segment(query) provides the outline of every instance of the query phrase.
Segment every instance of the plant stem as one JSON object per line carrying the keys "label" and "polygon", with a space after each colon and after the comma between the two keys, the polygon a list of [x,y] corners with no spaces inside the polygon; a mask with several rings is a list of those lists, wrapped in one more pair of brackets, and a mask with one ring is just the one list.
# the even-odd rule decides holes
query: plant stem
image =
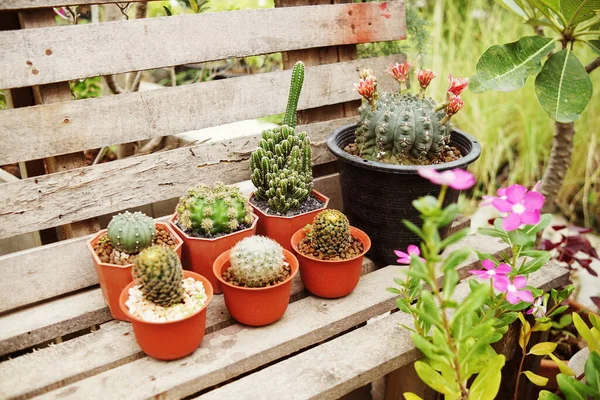
{"label": "plant stem", "polygon": [[586,72],[589,74],[594,70],[599,67],[600,67],[600,57],[597,58],[586,66]]}
{"label": "plant stem", "polygon": [[565,176],[571,162],[571,157],[573,146],[573,139],[575,131],[573,122],[565,123],[555,122],[555,130],[553,142],[549,160],[542,179],[541,193],[546,197],[546,201],[542,213],[551,212],[555,209],[555,199],[564,181]]}
{"label": "plant stem", "polygon": [[573,37],[577,37],[589,35],[600,35],[600,31],[584,31],[582,32],[578,32],[573,35]]}
{"label": "plant stem", "polygon": [[517,377],[514,394],[513,396],[513,400],[518,400],[518,392],[520,381],[520,379],[525,358],[527,356],[527,352],[526,350],[531,334],[531,330],[529,330],[524,337],[523,345],[522,354],[519,366]]}

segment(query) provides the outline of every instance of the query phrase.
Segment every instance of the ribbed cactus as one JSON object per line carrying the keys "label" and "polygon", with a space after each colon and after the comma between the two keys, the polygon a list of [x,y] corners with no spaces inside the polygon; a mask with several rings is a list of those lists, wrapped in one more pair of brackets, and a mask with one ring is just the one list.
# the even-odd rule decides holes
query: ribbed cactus
{"label": "ribbed cactus", "polygon": [[313,188],[312,167],[312,158],[310,141],[305,131],[300,133],[295,131],[297,106],[304,78],[304,66],[303,62],[297,62],[293,69],[288,103],[283,126],[263,131],[262,138],[259,143],[259,148],[252,153],[250,164],[252,172],[251,179],[256,188],[255,196],[259,199],[268,201],[269,207],[279,213],[284,213],[291,209],[299,207],[303,201],[307,199]]}
{"label": "ribbed cactus", "polygon": [[322,211],[315,217],[309,233],[310,242],[313,249],[327,257],[332,257],[339,256],[347,250],[352,240],[349,221],[345,215],[339,211],[332,209],[328,209]]}
{"label": "ribbed cactus", "polygon": [[183,277],[183,270],[179,259],[175,251],[165,246],[151,246],[141,251],[139,255],[136,257],[135,264],[132,270],[134,281],[139,285],[144,297],[155,304],[165,307],[177,304],[181,302],[184,291],[182,283]]}
{"label": "ribbed cactus", "polygon": [[203,235],[212,235],[220,233],[230,233],[236,230],[242,224],[248,224],[252,222],[251,211],[246,200],[238,188],[229,187],[217,182],[213,188],[206,185],[200,185],[194,188],[188,189],[187,194],[181,197],[176,209],[178,223],[185,229]]}
{"label": "ribbed cactus", "polygon": [[252,236],[244,239],[237,243],[232,249],[230,255],[230,266],[227,271],[235,282],[241,286],[250,287],[265,287],[271,283],[276,282],[285,275],[283,248],[275,241],[266,237],[260,236]]}
{"label": "ribbed cactus", "polygon": [[151,245],[156,232],[155,224],[152,218],[140,212],[125,212],[114,216],[111,220],[107,227],[107,234],[113,247],[120,251],[130,254],[136,254],[145,248]]}

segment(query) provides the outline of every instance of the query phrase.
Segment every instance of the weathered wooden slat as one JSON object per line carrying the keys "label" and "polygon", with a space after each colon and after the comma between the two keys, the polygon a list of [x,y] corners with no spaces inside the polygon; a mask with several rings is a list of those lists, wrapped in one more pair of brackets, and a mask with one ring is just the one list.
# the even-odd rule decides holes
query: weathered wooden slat
{"label": "weathered wooden slat", "polygon": [[[260,134],[248,136],[241,136],[225,140],[217,140],[193,146],[105,163],[92,166],[0,185],[0,238],[60,225],[108,213],[180,196],[189,187],[200,182],[209,183],[220,181],[229,184],[250,179],[249,157],[258,144]],[[342,124],[350,122],[353,117],[298,127],[309,132],[313,145],[313,164],[330,162],[333,158],[326,148],[325,139],[331,131]]]}
{"label": "weathered wooden slat", "polygon": [[[37,85],[89,77],[239,57],[307,48],[403,39],[405,35],[403,1],[388,2],[384,11],[377,3],[345,4],[193,14],[137,20],[45,28],[28,31],[8,31],[0,33],[0,68],[3,72],[0,78],[0,89]],[[168,32],[169,40],[156,40]]]}
{"label": "weathered wooden slat", "polygon": [[[101,330],[91,334],[103,339],[96,341],[88,339],[89,335],[66,342],[57,346],[41,350],[20,361],[21,357],[7,363],[0,364],[0,395],[5,393],[7,397],[23,396],[29,393],[37,393],[48,388],[52,388],[90,376],[111,368],[139,357],[139,348],[131,346],[131,338],[127,338],[122,328],[114,328],[114,332]],[[232,323],[222,301],[222,296],[215,296],[214,301],[209,308],[207,325],[209,332],[224,328]],[[498,255],[507,247],[492,239],[483,240],[479,235],[467,238],[457,246],[469,246],[481,251],[485,250]],[[473,256],[466,261],[459,269],[462,276],[478,262],[477,258]],[[302,290],[301,281],[294,283],[292,299],[297,299],[306,295]],[[105,342],[110,340],[103,335],[108,335],[113,338],[111,346],[115,349],[103,353],[97,346],[103,347]],[[370,263],[364,263],[363,268],[363,275],[371,272],[375,267]],[[53,364],[58,362],[72,366],[64,370],[60,367],[54,368]],[[89,354],[103,354],[81,361]],[[58,374],[44,371],[64,371]],[[4,386],[1,382],[13,382]],[[31,378],[38,375],[37,379]]]}
{"label": "weathered wooden slat", "polygon": [[[0,165],[21,161],[139,140],[179,133],[285,112],[291,71],[280,71],[231,79],[220,80],[100,98],[0,111]],[[300,99],[299,109],[305,109],[354,100],[359,98],[352,84],[357,78],[359,68],[370,67],[377,71],[382,71],[388,63],[398,59],[395,55],[306,68],[305,84]],[[382,74],[379,85],[384,88],[394,88],[393,80]]]}
{"label": "weathered wooden slat", "polygon": [[[410,337],[410,332],[398,325],[401,324],[411,326],[413,321],[411,316],[402,312],[397,312],[373,323],[255,373],[198,397],[203,400],[211,400],[235,398],[242,392],[247,399],[335,399],[392,371],[420,358],[421,354],[414,346]],[[531,276],[529,284],[547,290],[567,283],[569,274],[565,268],[555,263],[550,263],[541,270]],[[455,295],[459,301],[468,295],[469,287],[467,281],[456,286]]]}
{"label": "weathered wooden slat", "polygon": [[[65,6],[87,5],[100,4],[108,4],[123,3],[122,0],[3,0],[0,4],[0,10],[15,10],[28,9],[41,8]],[[130,0],[127,2],[144,2],[151,1],[153,0]]]}

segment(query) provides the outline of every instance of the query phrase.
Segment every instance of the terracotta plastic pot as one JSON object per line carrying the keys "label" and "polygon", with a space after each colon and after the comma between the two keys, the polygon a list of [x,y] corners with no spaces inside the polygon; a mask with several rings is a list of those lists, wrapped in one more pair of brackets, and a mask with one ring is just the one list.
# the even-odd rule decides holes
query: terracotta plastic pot
{"label": "terracotta plastic pot", "polygon": [[276,321],[282,317],[288,306],[291,292],[292,280],[298,272],[298,260],[290,251],[284,250],[285,259],[289,263],[291,270],[290,276],[285,281],[273,286],[260,288],[249,288],[233,285],[225,281],[222,277],[222,273],[230,267],[230,249],[219,256],[215,261],[213,266],[215,275],[221,284],[226,306],[232,317],[239,322],[246,325],[257,326],[267,325]]}
{"label": "terracotta plastic pot", "polygon": [[176,225],[176,214],[174,214],[169,221],[173,229],[182,240],[184,244],[182,254],[182,264],[185,269],[191,270],[207,278],[213,286],[214,293],[219,294],[223,292],[220,283],[216,278],[213,272],[213,264],[217,257],[224,252],[231,249],[237,242],[245,238],[256,234],[258,218],[256,215],[252,214],[253,221],[250,227],[227,235],[212,239],[189,236],[181,229]]}
{"label": "terracotta plastic pot", "polygon": [[[259,218],[257,229],[257,234],[266,236],[278,242],[286,250],[291,251],[290,239],[297,230],[304,227],[312,222],[315,216],[321,211],[327,208],[330,199],[314,189],[311,193],[324,203],[323,207],[306,213],[297,215],[292,217],[288,217],[272,215],[267,214],[253,204],[250,200],[249,203],[255,213]],[[250,198],[251,200],[254,196],[253,192]]]}
{"label": "terracotta plastic pot", "polygon": [[129,297],[128,291],[136,282],[132,282],[121,292],[119,303],[121,310],[131,322],[137,342],[143,351],[150,356],[160,360],[172,360],[181,358],[195,351],[200,345],[205,334],[206,320],[206,309],[212,299],[213,293],[212,285],[205,277],[190,271],[183,271],[185,278],[191,277],[203,283],[207,297],[206,301],[203,307],[195,313],[181,320],[165,322],[148,322],[135,317],[131,314],[125,304]]}
{"label": "terracotta plastic pot", "polygon": [[[88,241],[87,245],[91,253],[97,275],[105,301],[113,317],[118,320],[123,320],[127,321],[128,317],[122,312],[119,306],[119,297],[122,291],[132,280],[131,270],[134,264],[121,265],[106,263],[102,262],[94,250],[94,247],[100,238],[106,233],[106,229],[100,231]],[[167,230],[176,244],[174,249],[180,258],[181,257],[183,241],[179,237],[166,223],[155,223],[155,227]]]}
{"label": "terracotta plastic pot", "polygon": [[368,252],[371,246],[371,241],[367,234],[355,227],[350,227],[351,235],[359,240],[363,243],[364,249],[361,254],[353,258],[345,260],[321,260],[302,254],[298,249],[299,242],[306,236],[306,232],[304,228],[299,229],[291,238],[291,244],[295,253],[299,260],[301,278],[306,289],[313,294],[320,297],[329,298],[338,298],[346,295],[352,292],[357,285],[361,275],[364,255]]}

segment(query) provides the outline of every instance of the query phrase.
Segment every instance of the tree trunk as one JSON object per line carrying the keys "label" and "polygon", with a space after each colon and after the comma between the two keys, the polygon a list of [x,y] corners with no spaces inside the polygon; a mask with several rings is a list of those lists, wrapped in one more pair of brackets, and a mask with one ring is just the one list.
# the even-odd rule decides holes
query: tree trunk
{"label": "tree trunk", "polygon": [[565,123],[555,122],[555,132],[552,147],[548,164],[544,172],[542,180],[541,192],[546,198],[546,202],[542,212],[551,212],[555,210],[555,200],[562,185],[568,169],[571,163],[571,157],[573,146],[573,139],[575,132],[574,123]]}

